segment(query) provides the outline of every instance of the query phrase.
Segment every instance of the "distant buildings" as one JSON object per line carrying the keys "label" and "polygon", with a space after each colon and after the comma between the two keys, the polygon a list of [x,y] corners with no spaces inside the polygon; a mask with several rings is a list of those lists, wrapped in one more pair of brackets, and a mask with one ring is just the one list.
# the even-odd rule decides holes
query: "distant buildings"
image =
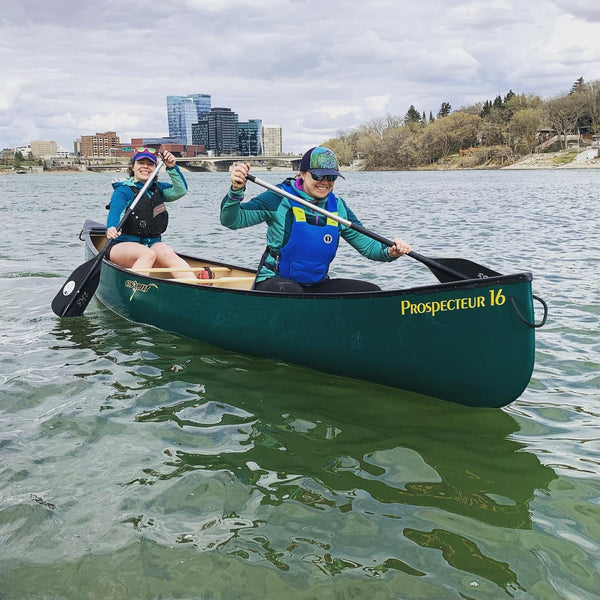
{"label": "distant buildings", "polygon": [[282,154],[282,132],[280,127],[263,127],[261,119],[251,119],[246,122],[239,122],[237,114],[231,108],[221,107],[211,107],[211,95],[199,94],[177,95],[166,96],[169,137],[131,139],[131,143],[121,142],[115,131],[82,136],[74,144],[75,155],[96,158],[130,156],[137,146],[165,147],[181,156],[195,156],[202,153],[225,155],[262,156],[266,155],[273,156]]}
{"label": "distant buildings", "polygon": [[[190,94],[185,96],[167,96],[167,112],[169,128],[169,137],[172,138],[172,143],[191,144],[205,147],[207,151],[218,155],[237,154],[248,156],[259,156],[264,154],[262,123],[261,119],[252,119],[247,122],[239,122],[237,113],[233,112],[231,108],[221,107],[211,107],[211,96],[207,94]],[[281,148],[281,131],[279,131],[279,148]]]}

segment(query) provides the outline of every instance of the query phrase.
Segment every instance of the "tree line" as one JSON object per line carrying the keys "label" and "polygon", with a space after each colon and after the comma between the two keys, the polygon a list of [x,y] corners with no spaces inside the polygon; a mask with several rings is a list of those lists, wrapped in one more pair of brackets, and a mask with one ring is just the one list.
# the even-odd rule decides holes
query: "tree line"
{"label": "tree line", "polygon": [[463,155],[463,166],[474,167],[489,164],[503,164],[511,162],[537,149],[551,150],[566,149],[569,135],[580,134],[592,135],[600,132],[600,80],[585,82],[582,76],[574,82],[568,93],[545,100],[536,95],[509,91],[504,95],[453,111],[450,103],[443,101],[435,117],[431,111],[428,116],[411,104],[405,115],[387,115],[370,121],[351,131],[342,132],[323,144],[334,150],[342,165],[350,165],[357,158],[362,159],[364,168],[372,170],[416,168],[442,164],[452,155]]}

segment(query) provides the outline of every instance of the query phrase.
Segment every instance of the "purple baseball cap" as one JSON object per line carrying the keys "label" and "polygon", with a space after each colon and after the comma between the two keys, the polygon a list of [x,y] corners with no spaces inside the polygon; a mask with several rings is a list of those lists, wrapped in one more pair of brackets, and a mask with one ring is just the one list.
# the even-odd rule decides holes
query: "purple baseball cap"
{"label": "purple baseball cap", "polygon": [[156,150],[152,148],[137,148],[137,151],[133,158],[133,163],[144,158],[148,158],[150,160],[154,163],[158,163],[157,162]]}

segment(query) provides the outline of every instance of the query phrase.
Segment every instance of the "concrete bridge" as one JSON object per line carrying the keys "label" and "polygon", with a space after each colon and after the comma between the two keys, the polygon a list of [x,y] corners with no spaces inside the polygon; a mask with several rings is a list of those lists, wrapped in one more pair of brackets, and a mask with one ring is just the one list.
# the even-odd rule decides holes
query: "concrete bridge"
{"label": "concrete bridge", "polygon": [[228,155],[216,156],[209,156],[202,155],[194,157],[177,157],[177,163],[191,171],[200,171],[227,172],[234,163],[243,161],[248,162],[251,166],[272,167],[288,167],[293,171],[298,171],[300,164],[302,155],[255,156]]}
{"label": "concrete bridge", "polygon": [[[267,168],[274,167],[285,167],[298,172],[302,155],[289,155],[259,156],[225,155],[217,156],[200,155],[193,157],[176,157],[178,164],[191,171],[227,172],[235,162],[246,161],[252,166],[258,166]],[[81,169],[100,172],[107,171],[125,171],[129,163],[129,157],[108,157],[104,158],[82,159]]]}

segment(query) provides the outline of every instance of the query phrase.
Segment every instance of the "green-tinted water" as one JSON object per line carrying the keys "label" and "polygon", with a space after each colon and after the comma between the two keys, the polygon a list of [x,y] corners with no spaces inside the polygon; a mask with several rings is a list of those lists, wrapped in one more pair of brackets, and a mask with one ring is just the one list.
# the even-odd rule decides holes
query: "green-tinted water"
{"label": "green-tinted water", "polygon": [[[600,171],[568,171],[350,174],[338,189],[369,228],[388,236],[402,235],[426,256],[462,256],[503,272],[532,270],[535,292],[550,303],[549,323],[537,333],[536,366],[531,384],[519,400],[503,410],[472,409],[270,361],[230,353],[123,320],[93,301],[81,319],[59,320],[48,306],[66,277],[84,258],[77,236],[85,217],[103,220],[111,175],[1,176],[0,211],[6,232],[0,242],[0,305],[2,309],[0,360],[0,599],[191,599],[452,598],[593,599],[597,595],[600,535],[599,386],[600,380],[598,187]],[[218,225],[218,204],[227,184],[227,174],[189,174],[191,193],[172,207],[168,241],[183,251],[254,267],[264,246],[262,228],[231,233]],[[414,260],[388,265],[370,263],[344,247],[335,263],[336,274],[366,277],[388,288],[431,282],[431,274]],[[262,177],[276,182],[281,176],[270,172]]]}

